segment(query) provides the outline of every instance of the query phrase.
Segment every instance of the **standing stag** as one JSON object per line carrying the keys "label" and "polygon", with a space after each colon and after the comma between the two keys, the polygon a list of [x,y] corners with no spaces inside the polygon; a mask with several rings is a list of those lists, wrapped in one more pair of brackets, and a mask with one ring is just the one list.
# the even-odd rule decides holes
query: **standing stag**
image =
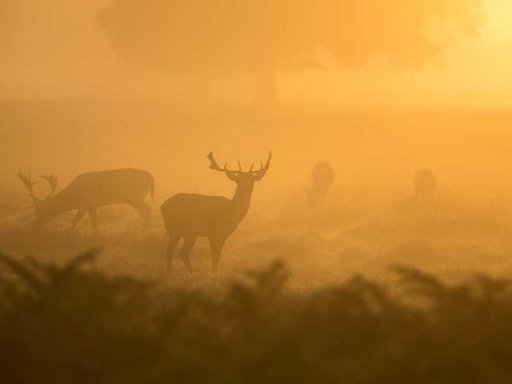
{"label": "standing stag", "polygon": [[243,171],[240,162],[238,171],[226,169],[227,164],[222,168],[217,164],[211,151],[208,156],[210,163],[210,169],[225,173],[229,179],[237,184],[236,190],[232,199],[219,196],[209,196],[186,193],[177,194],[163,203],[161,210],[169,241],[167,255],[168,270],[172,273],[172,258],[178,242],[183,237],[184,242],[180,255],[189,273],[194,272],[188,257],[197,237],[208,237],[211,250],[212,270],[216,272],[219,259],[225,240],[237,229],[238,225],[246,216],[249,210],[254,183],[261,180],[269,169],[271,157],[270,152],[266,164],[261,163],[261,168],[253,172],[254,164],[247,173]]}
{"label": "standing stag", "polygon": [[335,178],[335,174],[333,168],[329,162],[322,161],[317,163],[313,168],[311,175],[312,179],[312,185],[310,189],[307,189],[308,198],[311,205],[315,206],[324,204],[327,197],[328,192]]}
{"label": "standing stag", "polygon": [[72,222],[72,229],[88,212],[97,235],[98,229],[96,214],[96,209],[102,206],[125,203],[131,205],[143,218],[148,224],[152,208],[143,201],[148,193],[154,197],[154,178],[149,172],[133,169],[121,169],[98,172],[85,173],[78,176],[65,188],[60,192],[55,194],[57,186],[57,179],[54,175],[40,176],[50,184],[51,192],[46,198],[42,199],[35,196],[33,190],[34,183],[30,174],[26,175],[19,171],[17,175],[29,192],[28,197],[32,198],[36,214],[39,224],[44,224],[49,219],[59,214],[76,209],[77,213]]}

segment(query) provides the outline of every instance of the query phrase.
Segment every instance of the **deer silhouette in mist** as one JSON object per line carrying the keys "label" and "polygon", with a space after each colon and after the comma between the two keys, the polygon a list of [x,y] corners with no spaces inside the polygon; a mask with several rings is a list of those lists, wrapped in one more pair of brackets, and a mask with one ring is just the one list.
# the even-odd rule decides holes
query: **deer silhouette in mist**
{"label": "deer silhouette in mist", "polygon": [[28,191],[28,196],[33,200],[37,220],[39,225],[43,225],[51,218],[62,213],[74,210],[78,210],[72,224],[72,229],[88,212],[97,235],[98,229],[96,209],[101,206],[125,203],[131,205],[143,218],[148,224],[152,208],[144,202],[147,193],[154,197],[154,180],[152,175],[145,171],[134,169],[120,169],[106,171],[85,173],[79,175],[65,188],[60,192],[55,194],[57,187],[57,179],[54,175],[40,176],[48,182],[51,188],[51,192],[46,198],[42,199],[35,196],[33,187],[36,183],[32,179],[30,174],[26,175],[20,170],[17,175]]}
{"label": "deer silhouette in mist", "polygon": [[250,205],[254,184],[262,179],[266,174],[269,168],[272,155],[270,151],[266,164],[261,166],[258,170],[254,170],[254,163],[248,172],[243,171],[240,162],[238,171],[227,169],[227,162],[222,169],[216,162],[211,151],[208,156],[210,163],[210,169],[224,173],[232,181],[237,185],[235,193],[232,199],[219,196],[208,196],[196,194],[184,193],[177,194],[164,202],[161,208],[161,212],[169,240],[167,254],[167,263],[169,272],[172,272],[172,261],[174,252],[179,241],[183,238],[184,242],[180,255],[188,272],[192,274],[193,270],[189,257],[189,253],[198,237],[208,237],[211,250],[212,271],[216,272],[220,255],[225,241],[237,228],[239,224],[247,215]]}
{"label": "deer silhouette in mist", "polygon": [[311,174],[312,180],[312,184],[310,189],[306,189],[308,200],[310,205],[315,206],[324,204],[327,197],[328,192],[335,179],[335,174],[333,169],[330,163],[325,161],[318,162],[313,168]]}

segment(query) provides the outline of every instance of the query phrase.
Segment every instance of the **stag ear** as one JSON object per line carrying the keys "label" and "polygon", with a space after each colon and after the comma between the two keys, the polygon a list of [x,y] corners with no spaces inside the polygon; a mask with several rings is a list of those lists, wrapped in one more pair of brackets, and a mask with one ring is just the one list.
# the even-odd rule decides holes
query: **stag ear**
{"label": "stag ear", "polygon": [[254,174],[252,178],[254,182],[258,182],[259,181],[266,175],[266,171],[262,171],[262,172],[255,174]]}
{"label": "stag ear", "polygon": [[237,172],[229,171],[225,171],[225,173],[229,180],[234,181],[232,182],[238,183],[239,179],[238,174]]}

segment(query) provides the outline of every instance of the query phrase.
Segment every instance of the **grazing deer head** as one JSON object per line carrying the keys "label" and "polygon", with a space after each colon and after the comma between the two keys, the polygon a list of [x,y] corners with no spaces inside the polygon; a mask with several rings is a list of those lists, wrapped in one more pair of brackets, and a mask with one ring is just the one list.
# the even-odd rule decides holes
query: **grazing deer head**
{"label": "grazing deer head", "polygon": [[227,163],[221,168],[214,157],[212,151],[207,156],[210,161],[210,169],[223,173],[238,186],[232,199],[221,197],[182,193],[169,198],[162,206],[161,211],[169,238],[168,259],[168,267],[171,271],[173,253],[179,240],[184,237],[184,243],[181,253],[181,257],[189,271],[193,271],[188,256],[197,237],[208,237],[210,242],[213,270],[216,270],[218,261],[224,242],[236,229],[238,225],[247,215],[250,205],[254,183],[261,180],[266,174],[269,168],[272,155],[270,151],[266,164],[261,163],[259,169],[254,170],[254,163],[248,171],[243,171],[240,161],[238,164],[238,170],[227,169]]}
{"label": "grazing deer head", "polygon": [[36,183],[32,178],[31,173],[25,174],[19,169],[17,176],[28,191],[27,197],[31,198],[34,204],[33,207],[35,208],[37,217],[41,221],[45,220],[44,209],[44,203],[53,197],[55,193],[57,186],[57,177],[53,175],[41,175],[40,177],[47,181],[51,188],[51,192],[44,198],[39,198],[34,195],[33,187]]}

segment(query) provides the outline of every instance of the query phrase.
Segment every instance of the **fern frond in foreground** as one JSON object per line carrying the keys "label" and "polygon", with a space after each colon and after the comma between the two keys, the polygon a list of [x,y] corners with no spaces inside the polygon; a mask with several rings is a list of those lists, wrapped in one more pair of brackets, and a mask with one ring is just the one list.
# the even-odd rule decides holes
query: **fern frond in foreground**
{"label": "fern frond in foreground", "polygon": [[512,379],[512,298],[509,281],[480,276],[463,284],[451,285],[425,273],[403,267],[395,268],[406,297],[399,298],[380,284],[357,277],[333,287],[302,294],[292,293],[285,288],[289,274],[284,264],[276,263],[263,270],[247,273],[246,278],[234,281],[218,294],[177,289],[164,290],[151,283],[125,277],[109,277],[94,268],[84,268],[95,260],[95,253],[91,252],[77,257],[63,267],[40,263],[33,260],[21,262],[2,253],[0,257],[0,382],[7,383],[379,383],[509,383]]}

